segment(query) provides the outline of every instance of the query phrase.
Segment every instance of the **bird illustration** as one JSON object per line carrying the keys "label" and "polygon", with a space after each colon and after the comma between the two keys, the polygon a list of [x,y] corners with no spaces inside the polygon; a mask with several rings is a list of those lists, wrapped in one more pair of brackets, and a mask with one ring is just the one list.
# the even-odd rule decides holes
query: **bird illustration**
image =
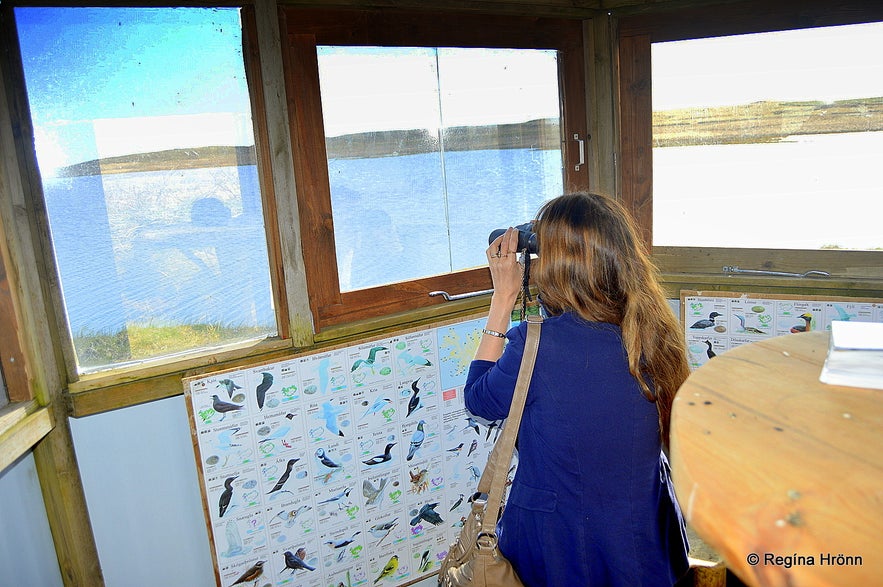
{"label": "bird illustration", "polygon": [[226,451],[236,447],[242,446],[241,443],[233,443],[233,438],[235,434],[241,430],[241,427],[236,427],[226,430],[225,430],[218,434],[216,446],[219,450]]}
{"label": "bird illustration", "polygon": [[296,462],[299,461],[299,458],[293,458],[288,460],[285,471],[279,478],[277,482],[273,488],[267,493],[269,495],[281,490],[289,478],[293,467]]}
{"label": "bird illustration", "polygon": [[338,509],[340,509],[345,505],[352,505],[348,498],[352,488],[348,488],[343,491],[331,497],[317,503],[317,505],[336,503],[338,504]]}
{"label": "bird illustration", "polygon": [[252,549],[247,550],[244,548],[244,544],[235,521],[233,520],[228,520],[225,529],[225,533],[228,549],[221,554],[227,557],[231,557],[245,554]]}
{"label": "bird illustration", "polygon": [[411,519],[410,524],[411,526],[415,526],[419,523],[421,519],[433,525],[439,525],[444,522],[439,513],[435,511],[435,507],[439,506],[438,502],[425,504],[416,512],[415,517]]}
{"label": "bird illustration", "polygon": [[224,489],[219,498],[218,504],[219,510],[219,517],[223,517],[229,507],[233,494],[232,482],[239,476],[232,476],[225,479],[224,484],[225,489]]}
{"label": "bird illustration", "polygon": [[369,367],[373,370],[373,367],[377,357],[377,353],[380,351],[388,350],[387,347],[380,346],[376,346],[371,348],[368,355],[367,359],[357,359],[353,364],[351,368],[351,372],[356,371],[360,366],[365,365]]}
{"label": "bird illustration", "polygon": [[316,456],[320,463],[324,466],[331,469],[339,469],[342,465],[336,462],[329,457],[323,448],[318,448],[315,453]]}
{"label": "bird illustration", "polygon": [[811,324],[813,317],[812,313],[807,312],[799,316],[799,318],[803,319],[805,323],[792,326],[789,332],[794,333],[809,332],[811,329]]}
{"label": "bird illustration", "polygon": [[258,581],[263,574],[263,565],[267,562],[263,560],[259,560],[247,570],[233,583],[229,586],[232,587],[239,585],[243,585],[252,582],[256,585]]}
{"label": "bird illustration", "polygon": [[472,481],[478,481],[481,477],[481,471],[473,464],[469,464],[467,469],[470,473]]}
{"label": "bird illustration", "polygon": [[460,493],[458,498],[451,507],[449,511],[452,511],[459,507],[462,503],[464,498],[464,494]]}
{"label": "bird illustration", "polygon": [[473,439],[468,450],[467,455],[467,459],[476,449],[477,451],[478,444],[477,440]]}
{"label": "bird illustration", "polygon": [[392,400],[390,398],[383,397],[375,399],[373,403],[365,412],[360,419],[362,419],[370,415],[375,414],[390,404]]}
{"label": "bird illustration", "polygon": [[357,531],[348,538],[341,539],[337,540],[331,540],[325,541],[325,544],[335,549],[340,549],[345,547],[355,541],[356,536],[361,533],[361,531]]}
{"label": "bird illustration", "polygon": [[501,421],[492,421],[487,425],[486,441],[488,441],[493,431],[495,434],[495,441],[499,434],[500,426]]}
{"label": "bird illustration", "polygon": [[376,524],[371,527],[368,531],[374,537],[379,539],[375,545],[378,546],[391,532],[398,523],[399,522],[395,519],[389,521]]}
{"label": "bird illustration", "polygon": [[287,527],[292,527],[301,514],[312,508],[308,505],[302,505],[296,509],[290,510],[283,510],[277,513],[277,517],[284,521]]}
{"label": "bird illustration", "polygon": [[381,464],[389,461],[392,459],[391,450],[396,443],[388,443],[383,454],[374,456],[367,460],[361,461],[366,465],[373,466]]}
{"label": "bird illustration", "polygon": [[321,406],[321,412],[316,416],[320,419],[324,420],[326,429],[334,435],[343,437],[344,435],[340,429],[337,417],[346,411],[343,407],[335,406],[328,402],[324,402]]}
{"label": "bird illustration", "polygon": [[740,321],[740,325],[743,331],[750,334],[766,334],[766,332],[754,327],[750,326],[746,326],[745,317],[741,315],[735,314],[736,318]]}
{"label": "bird illustration", "polygon": [[314,572],[315,568],[304,561],[307,554],[305,548],[301,547],[294,554],[289,551],[284,551],[285,568],[279,572],[284,572],[285,570],[290,569],[292,574],[296,571],[301,569]]}
{"label": "bird illustration", "polygon": [[412,435],[409,448],[409,451],[405,460],[410,461],[423,444],[425,437],[424,425],[426,421],[420,420],[417,425],[416,429]]}
{"label": "bird illustration", "polygon": [[398,360],[401,365],[403,371],[407,371],[417,367],[427,367],[433,365],[430,361],[423,357],[418,355],[413,355],[403,350],[398,356]]}
{"label": "bird illustration", "polygon": [[833,304],[833,308],[837,311],[838,315],[838,320],[843,321],[849,321],[853,318],[856,317],[856,313],[849,313],[842,307],[838,304]]}
{"label": "bird illustration", "polygon": [[432,564],[429,557],[430,553],[430,549],[427,549],[422,553],[420,562],[418,565],[420,572],[424,572],[428,571]]}
{"label": "bird illustration", "polygon": [[225,418],[227,413],[235,411],[242,410],[245,406],[227,402],[220,399],[218,395],[214,394],[212,397],[213,402],[212,407],[215,412],[222,414],[221,421]]}
{"label": "bird illustration", "polygon": [[259,440],[259,444],[265,442],[278,439],[283,438],[291,431],[292,427],[289,425],[279,426],[279,428],[271,434]]}
{"label": "bird illustration", "polygon": [[376,584],[382,580],[393,575],[396,571],[398,567],[398,555],[393,555],[389,560],[380,574],[374,581],[374,584]]}
{"label": "bird illustration", "polygon": [[228,398],[232,398],[232,397],[236,389],[241,389],[241,386],[237,385],[233,380],[229,379],[220,379],[218,383],[217,387],[223,387],[227,390]]}
{"label": "bird illustration", "polygon": [[711,312],[708,319],[704,319],[696,321],[693,325],[690,326],[691,329],[704,329],[715,326],[715,318],[722,316],[722,314],[715,312]]}
{"label": "bird illustration", "polygon": [[429,549],[424,550],[422,555],[420,555],[420,561],[417,566],[421,573],[425,573],[429,569],[429,565],[433,564],[429,560]]}
{"label": "bird illustration", "polygon": [[470,428],[474,430],[476,434],[480,435],[479,425],[475,419],[470,416],[466,418],[467,424],[464,428],[464,431]]}
{"label": "bird illustration", "polygon": [[272,386],[274,379],[272,374],[268,372],[262,372],[262,380],[256,389],[256,396],[258,407],[262,410],[266,394],[269,388]]}
{"label": "bird illustration", "polygon": [[417,385],[419,378],[416,380],[411,383],[412,394],[408,402],[406,418],[409,416],[421,406],[419,395],[420,389]]}
{"label": "bird illustration", "polygon": [[448,449],[447,450],[448,452],[452,452],[456,454],[459,454],[462,450],[464,446],[464,443],[460,442],[458,446]]}
{"label": "bird illustration", "polygon": [[380,480],[377,488],[367,479],[363,480],[362,489],[363,495],[366,499],[366,505],[373,505],[378,502],[378,498],[382,499],[383,495],[383,491],[389,479],[385,477]]}
{"label": "bird illustration", "polygon": [[712,343],[708,340],[704,341],[707,346],[708,347],[706,352],[708,359],[714,358],[716,355],[712,349]]}

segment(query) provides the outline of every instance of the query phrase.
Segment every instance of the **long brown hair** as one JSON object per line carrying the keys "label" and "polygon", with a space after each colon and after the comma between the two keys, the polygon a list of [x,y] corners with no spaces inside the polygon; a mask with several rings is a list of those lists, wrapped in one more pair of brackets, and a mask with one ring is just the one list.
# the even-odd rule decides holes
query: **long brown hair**
{"label": "long brown hair", "polygon": [[640,240],[630,215],[616,200],[596,194],[577,193],[558,197],[541,206],[535,226],[540,253],[533,274],[544,307],[551,316],[571,310],[586,320],[611,323],[620,326],[631,373],[639,383],[645,398],[656,403],[659,412],[661,439],[668,445],[671,410],[674,395],[689,373],[684,335],[660,285],[657,271]]}

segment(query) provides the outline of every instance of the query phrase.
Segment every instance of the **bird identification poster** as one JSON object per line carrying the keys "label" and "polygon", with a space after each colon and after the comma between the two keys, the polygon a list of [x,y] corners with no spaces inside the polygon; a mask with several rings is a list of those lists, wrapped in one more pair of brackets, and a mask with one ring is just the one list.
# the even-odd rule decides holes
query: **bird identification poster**
{"label": "bird identification poster", "polygon": [[457,536],[498,431],[494,423],[477,423],[464,408],[463,391],[467,370],[480,338],[484,317],[349,346],[186,379],[184,389],[219,586],[247,585],[251,587],[390,587],[409,584],[437,571],[449,545]]}
{"label": "bird identification poster", "polygon": [[680,315],[686,338],[690,365],[693,370],[717,355],[737,346],[772,337],[818,330],[830,331],[832,321],[883,322],[883,300],[866,298],[768,295],[730,292],[713,292],[681,291]]}

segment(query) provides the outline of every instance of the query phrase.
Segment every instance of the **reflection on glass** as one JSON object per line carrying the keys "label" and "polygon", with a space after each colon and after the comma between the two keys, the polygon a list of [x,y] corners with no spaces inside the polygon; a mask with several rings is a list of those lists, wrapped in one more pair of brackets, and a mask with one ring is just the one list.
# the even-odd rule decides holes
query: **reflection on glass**
{"label": "reflection on glass", "polygon": [[654,125],[653,176],[654,245],[818,249],[822,248],[873,249],[883,247],[878,215],[873,213],[883,194],[877,171],[883,155],[883,34],[883,23],[855,25],[653,44],[652,60]]}
{"label": "reflection on glass", "polygon": [[342,292],[476,267],[486,263],[487,235],[494,229],[530,221],[542,202],[561,193],[563,181],[556,51],[543,50],[431,48],[319,47],[319,68],[339,275]]}
{"label": "reflection on glass", "polygon": [[48,214],[67,316],[81,371],[275,334],[275,326],[248,90],[245,82],[239,9],[181,8],[17,8],[15,12]]}

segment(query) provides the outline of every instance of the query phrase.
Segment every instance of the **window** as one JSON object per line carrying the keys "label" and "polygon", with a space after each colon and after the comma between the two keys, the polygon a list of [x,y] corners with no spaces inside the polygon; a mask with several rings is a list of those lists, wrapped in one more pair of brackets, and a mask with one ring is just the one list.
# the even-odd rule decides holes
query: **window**
{"label": "window", "polygon": [[193,350],[276,335],[277,327],[270,275],[259,166],[243,52],[243,11],[237,8],[148,8],[18,7],[15,13],[45,200],[68,325],[80,373]]}
{"label": "window", "polygon": [[880,278],[882,240],[871,213],[883,192],[873,173],[883,154],[883,72],[877,56],[883,47],[883,13],[860,3],[836,13],[817,2],[795,4],[800,11],[789,12],[786,4],[776,10],[759,3],[622,19],[620,31],[620,91],[622,95],[623,197],[635,212],[665,272],[731,273],[732,268],[801,273],[811,270],[828,271],[834,278]]}
{"label": "window", "polygon": [[367,12],[290,9],[286,13],[288,41],[286,66],[305,263],[315,324],[321,329],[334,324],[387,315],[439,302],[427,294],[434,290],[462,293],[490,288],[484,253],[491,230],[529,221],[543,202],[575,186],[588,186],[585,165],[578,168],[579,144],[561,137],[585,136],[584,101],[562,97],[584,95],[580,22],[494,17],[492,26],[481,16],[389,14]]}
{"label": "window", "polygon": [[657,43],[652,44],[653,114],[653,239],[656,246],[709,246],[796,249],[883,249],[883,236],[876,216],[868,213],[883,194],[876,167],[883,158],[883,34],[883,23],[862,24]]}

